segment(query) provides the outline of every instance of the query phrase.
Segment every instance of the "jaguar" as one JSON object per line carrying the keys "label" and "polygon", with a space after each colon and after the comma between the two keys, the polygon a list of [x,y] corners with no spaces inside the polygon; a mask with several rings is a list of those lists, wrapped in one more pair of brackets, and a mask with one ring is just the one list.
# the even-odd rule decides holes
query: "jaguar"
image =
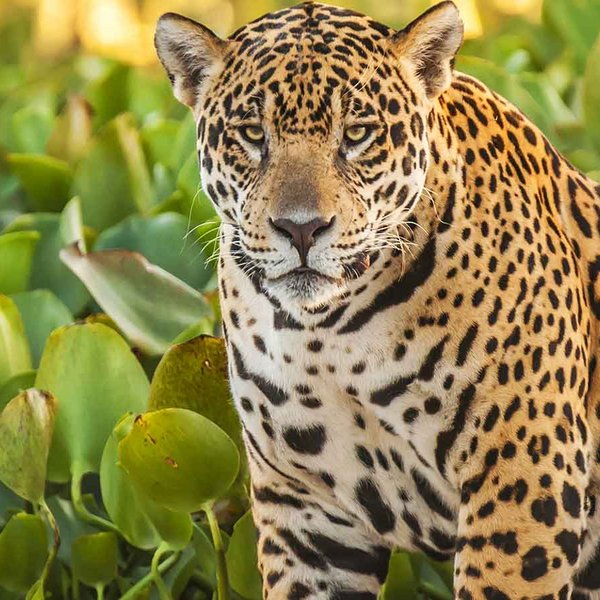
{"label": "jaguar", "polygon": [[345,8],[307,2],[265,15],[223,39],[195,21],[170,13],[159,18],[154,42],[177,99],[190,108],[197,124],[197,146],[202,184],[221,218],[219,288],[233,396],[241,418],[252,480],[252,510],[258,533],[258,559],[265,599],[375,600],[385,578],[393,549],[423,552],[434,560],[454,559],[454,596],[461,600],[600,598],[600,518],[596,509],[600,472],[600,187],[563,158],[538,128],[512,104],[453,66],[464,36],[460,13],[452,2],[440,2],[400,31]]}

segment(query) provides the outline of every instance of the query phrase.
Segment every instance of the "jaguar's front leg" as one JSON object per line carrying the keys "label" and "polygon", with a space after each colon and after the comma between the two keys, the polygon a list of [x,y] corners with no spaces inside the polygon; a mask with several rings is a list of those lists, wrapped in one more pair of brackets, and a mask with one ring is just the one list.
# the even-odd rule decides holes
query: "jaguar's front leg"
{"label": "jaguar's front leg", "polygon": [[258,545],[259,565],[263,579],[263,596],[272,600],[326,599],[331,600],[375,600],[379,589],[386,576],[390,553],[389,549],[371,542],[357,520],[334,506],[325,498],[308,492],[301,483],[286,479],[276,474],[258,458],[253,464],[253,516],[259,535]]}
{"label": "jaguar's front leg", "polygon": [[571,593],[571,581],[577,568],[585,524],[584,500],[588,479],[588,433],[583,402],[574,394],[537,395],[524,393],[486,405],[474,433],[476,453],[468,459],[468,472],[462,481],[455,569],[455,595],[462,600],[505,600],[522,599],[567,600]]}

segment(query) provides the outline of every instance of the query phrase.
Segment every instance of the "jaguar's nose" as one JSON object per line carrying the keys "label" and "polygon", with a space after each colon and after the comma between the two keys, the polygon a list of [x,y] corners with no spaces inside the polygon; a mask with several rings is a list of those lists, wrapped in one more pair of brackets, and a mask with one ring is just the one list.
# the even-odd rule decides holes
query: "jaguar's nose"
{"label": "jaguar's nose", "polygon": [[321,218],[315,218],[307,222],[299,223],[286,218],[270,219],[270,222],[274,229],[289,239],[298,252],[303,266],[305,266],[310,248],[315,244],[316,238],[332,228],[335,221],[335,215],[328,220]]}

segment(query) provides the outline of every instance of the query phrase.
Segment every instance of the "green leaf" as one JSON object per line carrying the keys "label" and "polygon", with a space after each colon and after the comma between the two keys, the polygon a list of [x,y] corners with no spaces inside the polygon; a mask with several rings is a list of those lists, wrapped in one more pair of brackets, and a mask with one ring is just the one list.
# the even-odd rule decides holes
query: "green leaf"
{"label": "green leaf", "polygon": [[92,587],[105,585],[111,582],[117,575],[117,563],[118,559],[117,536],[112,532],[101,532],[78,537],[73,542],[72,550],[73,570],[75,578]]}
{"label": "green leaf", "polygon": [[212,587],[216,586],[217,557],[213,543],[208,535],[201,526],[197,525],[194,528],[192,543],[194,549],[199,570]]}
{"label": "green leaf", "polygon": [[239,466],[239,455],[233,441],[216,425],[201,415],[185,409],[170,408],[140,415],[135,419],[131,432],[119,443],[119,459],[133,482],[140,490],[159,504],[174,511],[191,512],[199,510],[224,494],[235,480]]}
{"label": "green leaf", "polygon": [[85,98],[79,95],[69,95],[65,106],[62,112],[55,121],[53,131],[47,145],[47,151],[50,155],[72,164],[76,162],[83,153],[92,133],[92,108]]}
{"label": "green leaf", "polygon": [[67,204],[62,211],[60,221],[60,231],[62,240],[65,246],[70,245],[74,243],[78,243],[81,249],[85,252],[85,233],[82,216],[81,201],[79,197],[73,197]]}
{"label": "green leaf", "polygon": [[150,263],[140,254],[122,250],[107,250],[82,254],[74,244],[61,253],[61,258],[85,284],[103,310],[112,318],[133,344],[148,354],[162,354],[177,335],[186,328],[212,313],[202,295],[166,271]]}
{"label": "green leaf", "polygon": [[140,139],[131,115],[123,114],[109,122],[88,146],[86,152],[79,162],[75,170],[72,195],[80,195],[85,224],[99,230],[103,230],[117,223],[129,215],[137,212],[146,213],[150,210],[153,195],[150,176],[142,148]]}
{"label": "green leaf", "polygon": [[141,137],[149,157],[152,163],[161,163],[175,170],[180,168],[182,164],[176,165],[173,164],[173,141],[176,137],[182,124],[178,121],[173,119],[156,119],[144,125],[141,131]]}
{"label": "green leaf", "polygon": [[123,418],[117,425],[108,439],[103,454],[100,469],[100,478],[103,502],[111,519],[128,542],[138,548],[147,549],[155,548],[164,540],[174,549],[181,549],[187,545],[192,534],[192,522],[189,514],[171,511],[157,504],[136,489],[131,482],[127,474],[118,462],[118,443],[130,431],[135,416],[130,414]]}
{"label": "green leaf", "polygon": [[598,83],[600,80],[600,34],[590,52],[583,81],[582,98],[586,129],[597,150],[600,151],[600,121],[598,118],[598,108],[600,105],[600,91]]}
{"label": "green leaf", "polygon": [[3,451],[0,455],[0,480],[7,486],[20,496],[34,503],[40,502],[43,498],[46,473],[46,465],[55,422],[56,402],[53,396],[49,393],[34,389],[28,389],[11,400],[0,414],[0,438],[2,442]]}
{"label": "green leaf", "polygon": [[69,198],[69,191],[72,181],[72,171],[67,163],[51,156],[39,154],[9,154],[8,163],[13,174],[16,175],[26,193],[31,208],[36,211],[57,212],[61,210]]}
{"label": "green leaf", "polygon": [[64,303],[48,290],[36,290],[13,295],[12,298],[20,311],[31,351],[33,366],[37,368],[46,342],[51,332],[59,327],[69,324],[74,321],[74,317]]}
{"label": "green leaf", "polygon": [[13,398],[25,390],[34,386],[36,374],[36,370],[29,370],[16,374],[6,381],[0,388],[0,410],[2,410],[8,403]]}
{"label": "green leaf", "polygon": [[77,324],[55,330],[48,339],[36,378],[36,387],[52,392],[58,400],[60,408],[57,415],[55,431],[48,464],[48,480],[59,482],[68,481],[73,473],[98,472],[105,443],[117,421],[126,411],[142,411],[146,404],[149,384],[141,366],[122,337],[110,328],[100,324]]}
{"label": "green leaf", "polygon": [[600,0],[544,0],[542,12],[544,22],[558,34],[568,48],[573,52],[579,67],[583,68],[590,50],[598,33],[600,20]]}
{"label": "green leaf", "polygon": [[128,81],[130,73],[130,68],[122,63],[105,61],[100,66],[101,73],[87,87],[84,91],[84,95],[92,106],[94,115],[94,123],[96,127],[102,125],[114,117],[127,110],[128,99]]}
{"label": "green leaf", "polygon": [[43,153],[46,144],[51,132],[52,123],[54,116],[51,111],[51,106],[39,104],[33,105],[25,106],[14,112],[10,121],[10,126],[14,139],[14,143],[13,148],[20,152],[29,153]]}
{"label": "green leaf", "polygon": [[209,336],[200,336],[183,343],[172,346],[165,354],[158,365],[150,386],[149,409],[153,410],[165,408],[185,408],[201,414],[219,426],[235,443],[241,454],[243,449],[240,420],[232,400],[228,380],[227,355],[223,339]]}
{"label": "green leaf", "polygon": [[10,294],[26,290],[30,279],[34,254],[37,245],[40,239],[40,234],[33,231],[25,231],[21,232],[7,233],[0,235],[0,293]]}
{"label": "green leaf", "polygon": [[135,114],[140,121],[143,121],[151,115],[159,114],[170,114],[173,112],[180,112],[183,107],[177,103],[174,99],[171,88],[164,74],[154,69],[132,69],[130,74],[128,90],[129,94],[129,102],[128,109]]}
{"label": "green leaf", "polygon": [[232,589],[247,600],[260,600],[262,596],[262,586],[261,577],[257,567],[258,562],[257,555],[257,533],[250,510],[235,523],[226,554],[227,569]]}
{"label": "green leaf", "polygon": [[177,181],[177,189],[183,193],[181,207],[181,211],[184,215],[188,215],[191,222],[195,224],[203,223],[216,217],[216,213],[213,204],[200,187],[199,170],[198,163],[197,152],[193,151],[186,160],[181,168]]}
{"label": "green leaf", "polygon": [[63,563],[72,568],[72,556],[71,554],[73,541],[80,536],[96,532],[95,528],[83,521],[75,511],[73,504],[70,499],[66,499],[62,498],[58,495],[54,495],[47,499],[47,504],[55,518],[60,532],[61,543],[58,550],[58,556]]}
{"label": "green leaf", "polygon": [[213,269],[205,264],[209,254],[202,253],[202,247],[207,241],[198,239],[194,231],[188,236],[189,225],[187,217],[171,212],[151,217],[133,216],[103,232],[98,238],[93,250],[122,249],[139,252],[150,262],[162,268],[194,288],[201,290],[213,273]]}
{"label": "green leaf", "polygon": [[381,600],[413,600],[418,597],[418,582],[413,571],[410,555],[405,552],[395,551],[390,558],[388,575],[381,593]]}
{"label": "green leaf", "polygon": [[52,291],[69,309],[75,315],[79,314],[90,300],[90,296],[85,287],[60,260],[59,255],[60,250],[65,246],[61,230],[62,216],[56,214],[36,213],[21,216],[11,223],[5,231],[9,232],[20,231],[36,231],[42,234],[34,253],[33,263],[29,285],[29,289],[46,289]]}
{"label": "green leaf", "polygon": [[48,542],[45,524],[39,516],[19,512],[12,517],[0,533],[0,586],[14,592],[26,592],[41,575],[47,556],[47,546]]}
{"label": "green leaf", "polygon": [[[177,561],[166,573],[163,578],[165,584],[170,593],[173,598],[185,598],[186,588],[196,569],[196,557],[193,547],[187,546],[182,552]],[[158,590],[154,589],[151,594],[151,600],[157,600],[160,596]],[[194,591],[193,600],[200,600]]]}
{"label": "green leaf", "polygon": [[0,295],[0,385],[4,385],[9,379],[15,375],[31,370],[31,358],[24,327],[18,308],[10,298]]}

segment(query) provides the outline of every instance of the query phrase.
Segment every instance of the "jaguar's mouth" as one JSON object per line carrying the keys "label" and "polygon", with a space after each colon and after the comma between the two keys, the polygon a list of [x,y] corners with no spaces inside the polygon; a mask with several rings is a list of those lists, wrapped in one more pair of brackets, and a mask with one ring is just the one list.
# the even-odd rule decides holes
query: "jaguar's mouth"
{"label": "jaguar's mouth", "polygon": [[355,279],[359,277],[370,267],[371,263],[371,255],[365,252],[361,252],[363,253],[358,254],[353,262],[343,265],[345,276],[348,279]]}

